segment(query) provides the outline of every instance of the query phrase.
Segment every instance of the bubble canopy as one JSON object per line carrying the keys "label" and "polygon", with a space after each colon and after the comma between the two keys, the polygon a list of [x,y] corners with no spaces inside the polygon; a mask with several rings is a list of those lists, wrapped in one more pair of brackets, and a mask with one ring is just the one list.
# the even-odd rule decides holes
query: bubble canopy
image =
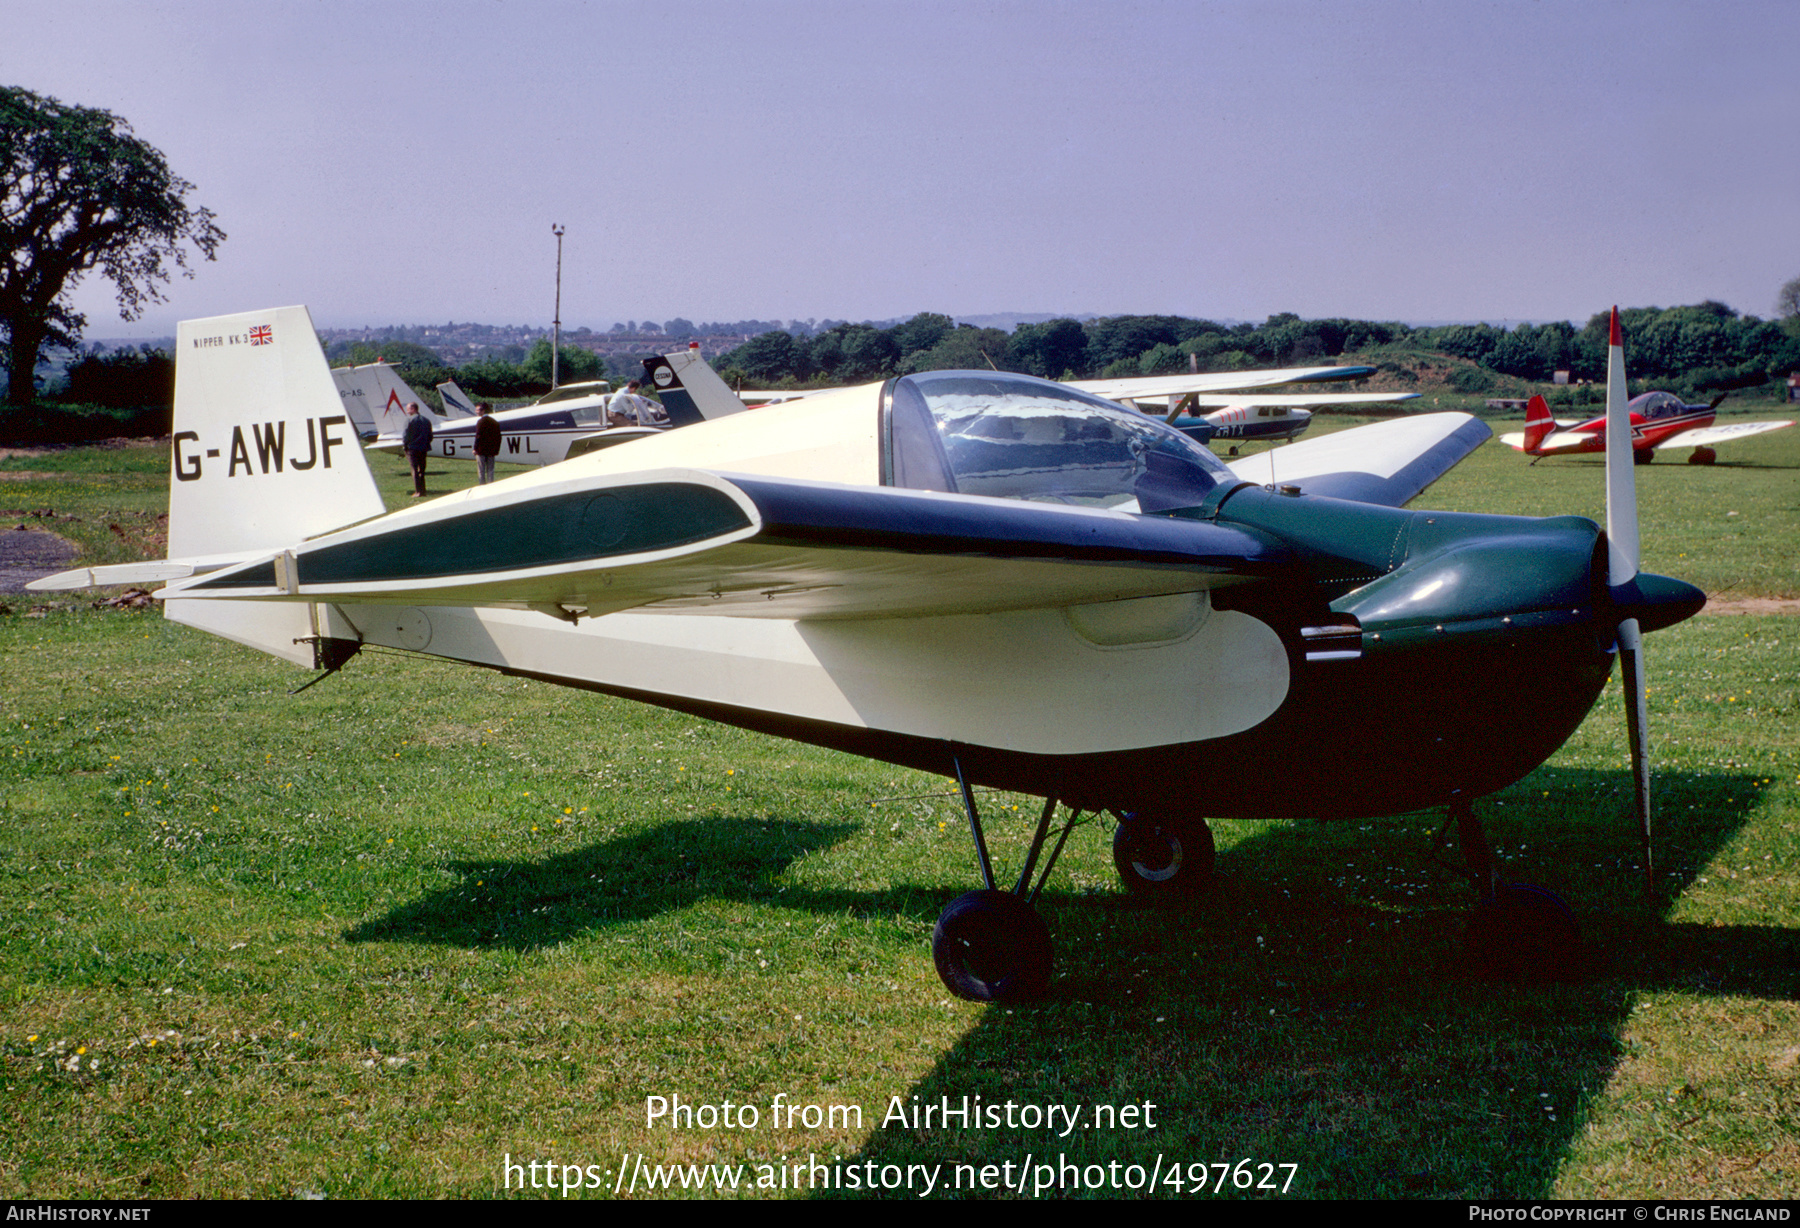
{"label": "bubble canopy", "polygon": [[883,395],[883,483],[898,487],[1025,500],[1048,501],[1153,512],[1198,505],[1217,484],[1237,479],[1206,447],[1156,419],[1067,386],[1018,374],[970,371],[939,371],[906,376],[889,383]]}
{"label": "bubble canopy", "polygon": [[[1627,410],[1647,420],[1656,420],[1672,417],[1677,417],[1689,412],[1689,408],[1681,396],[1665,391],[1653,391],[1634,398],[1627,404]],[[1706,408],[1697,405],[1695,409]]]}

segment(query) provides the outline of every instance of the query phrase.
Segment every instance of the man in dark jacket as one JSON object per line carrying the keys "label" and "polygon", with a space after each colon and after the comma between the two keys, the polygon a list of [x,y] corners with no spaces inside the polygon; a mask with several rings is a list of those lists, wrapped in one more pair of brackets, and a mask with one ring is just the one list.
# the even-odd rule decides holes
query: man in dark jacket
{"label": "man in dark jacket", "polygon": [[474,446],[478,469],[478,484],[488,484],[494,481],[495,459],[501,447],[502,433],[498,423],[491,417],[492,409],[489,403],[484,402],[477,405],[478,420],[475,431]]}
{"label": "man in dark jacket", "polygon": [[406,407],[407,421],[402,440],[410,465],[415,487],[413,498],[425,497],[425,463],[431,447],[434,432],[430,421],[421,414],[417,402],[411,402]]}

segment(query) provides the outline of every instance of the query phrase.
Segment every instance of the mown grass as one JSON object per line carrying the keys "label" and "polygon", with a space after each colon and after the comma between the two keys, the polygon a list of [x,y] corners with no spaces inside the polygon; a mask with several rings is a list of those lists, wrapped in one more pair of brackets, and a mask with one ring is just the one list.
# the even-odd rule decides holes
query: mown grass
{"label": "mown grass", "polygon": [[[616,701],[397,655],[365,653],[342,674],[296,696],[301,672],[145,613],[94,611],[67,600],[0,616],[0,1090],[0,1194],[31,1197],[484,1196],[503,1192],[502,1158],[597,1166],[609,1184],[622,1160],[759,1163],[818,1154],[883,1165],[1079,1161],[1296,1164],[1290,1196],[1790,1196],[1800,1175],[1800,951],[1794,895],[1800,792],[1794,617],[1701,617],[1650,641],[1661,871],[1654,900],[1640,892],[1615,683],[1575,738],[1544,768],[1479,807],[1511,873],[1571,898],[1600,954],[1576,984],[1520,988],[1469,979],[1458,942],[1469,891],[1430,854],[1437,814],[1340,824],[1219,824],[1221,881],[1187,911],[1144,910],[1118,890],[1101,830],[1076,832],[1043,900],[1060,967],[1047,1003],[987,1008],[949,999],[929,965],[929,931],[939,907],[976,881],[965,827],[943,781]],[[1684,577],[1753,575],[1760,594],[1794,597],[1794,574],[1759,562],[1796,528],[1793,431],[1750,442],[1713,470],[1661,464],[1639,470],[1648,564]],[[1597,512],[1599,472],[1582,462],[1528,463],[1490,444],[1423,498],[1432,507]],[[888,1103],[970,1095],[998,1104],[1155,1104],[1153,1130],[917,1130],[880,1124]],[[646,1128],[645,1098],[678,1095],[690,1103],[758,1104],[756,1130]],[[1036,810],[1032,799],[986,796],[997,858],[1013,866]],[[770,1128],[777,1093],[798,1104],[861,1106],[862,1126]],[[62,477],[81,516],[118,496]],[[409,488],[398,460],[374,464],[389,499]]]}

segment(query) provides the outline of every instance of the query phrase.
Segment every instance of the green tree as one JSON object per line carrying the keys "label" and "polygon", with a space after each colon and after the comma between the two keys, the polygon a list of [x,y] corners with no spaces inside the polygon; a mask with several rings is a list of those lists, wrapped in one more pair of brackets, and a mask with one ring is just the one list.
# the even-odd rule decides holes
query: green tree
{"label": "green tree", "polygon": [[67,368],[67,386],[60,399],[74,403],[98,405],[116,409],[159,408],[167,412],[173,405],[174,360],[167,352],[144,345],[135,350],[126,349],[107,354],[90,353]]}
{"label": "green tree", "polygon": [[1066,317],[1041,323],[1021,325],[1012,335],[1007,344],[1006,364],[1012,369],[1049,379],[1058,379],[1084,368],[1088,340],[1086,332],[1077,321]]}
{"label": "green tree", "polygon": [[929,349],[938,344],[955,329],[955,322],[949,317],[940,313],[920,312],[896,328],[896,339],[902,358]]}
{"label": "green tree", "polygon": [[989,370],[992,356],[1004,356],[1009,335],[1002,330],[962,324],[946,334],[930,349],[917,351],[904,358],[898,368],[901,374],[938,370]]}
{"label": "green tree", "polygon": [[1800,321],[1800,277],[1796,277],[1783,284],[1777,295],[1776,304],[1776,314],[1784,321]]}
{"label": "green tree", "polygon": [[30,403],[35,393],[34,370],[44,344],[74,345],[87,321],[69,305],[68,296],[87,272],[97,269],[114,285],[122,318],[136,319],[148,303],[163,301],[162,288],[174,270],[189,276],[187,243],[210,261],[225,236],[208,209],[190,207],[185,199],[195,186],[171,172],[161,152],[135,136],[126,120],[102,110],[70,106],[16,87],[0,87],[0,238],[6,254],[0,265],[0,327],[7,335],[9,377],[6,401],[15,407]]}
{"label": "green tree", "polygon": [[[606,363],[600,355],[579,346],[562,346],[556,352],[556,374],[561,384],[604,379],[607,373]],[[546,387],[550,385],[552,362],[552,345],[550,339],[539,337],[520,364],[522,372],[530,379]]]}
{"label": "green tree", "polygon": [[720,365],[734,367],[752,384],[765,385],[804,378],[808,372],[809,362],[808,355],[785,330],[761,333],[721,358]]}

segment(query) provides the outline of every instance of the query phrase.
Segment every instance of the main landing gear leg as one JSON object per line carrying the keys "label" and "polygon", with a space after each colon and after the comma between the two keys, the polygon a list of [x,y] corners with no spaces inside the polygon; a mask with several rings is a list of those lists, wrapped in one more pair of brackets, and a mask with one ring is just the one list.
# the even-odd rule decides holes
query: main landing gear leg
{"label": "main landing gear leg", "polygon": [[1073,811],[1061,830],[1034,886],[1031,878],[1046,842],[1059,800],[1047,798],[1017,883],[1011,892],[997,888],[974,796],[957,761],[956,771],[985,888],[962,895],[945,908],[934,927],[932,943],[934,963],[943,982],[956,996],[975,1001],[1021,1001],[1039,997],[1048,987],[1054,958],[1048,929],[1033,906],[1080,814]]}
{"label": "main landing gear leg", "polygon": [[1510,883],[1503,879],[1483,828],[1467,797],[1452,801],[1449,815],[1455,821],[1468,872],[1481,898],[1465,933],[1465,944],[1479,971],[1489,978],[1524,981],[1562,980],[1575,976],[1581,964],[1580,934],[1568,905],[1554,892],[1528,883]]}

